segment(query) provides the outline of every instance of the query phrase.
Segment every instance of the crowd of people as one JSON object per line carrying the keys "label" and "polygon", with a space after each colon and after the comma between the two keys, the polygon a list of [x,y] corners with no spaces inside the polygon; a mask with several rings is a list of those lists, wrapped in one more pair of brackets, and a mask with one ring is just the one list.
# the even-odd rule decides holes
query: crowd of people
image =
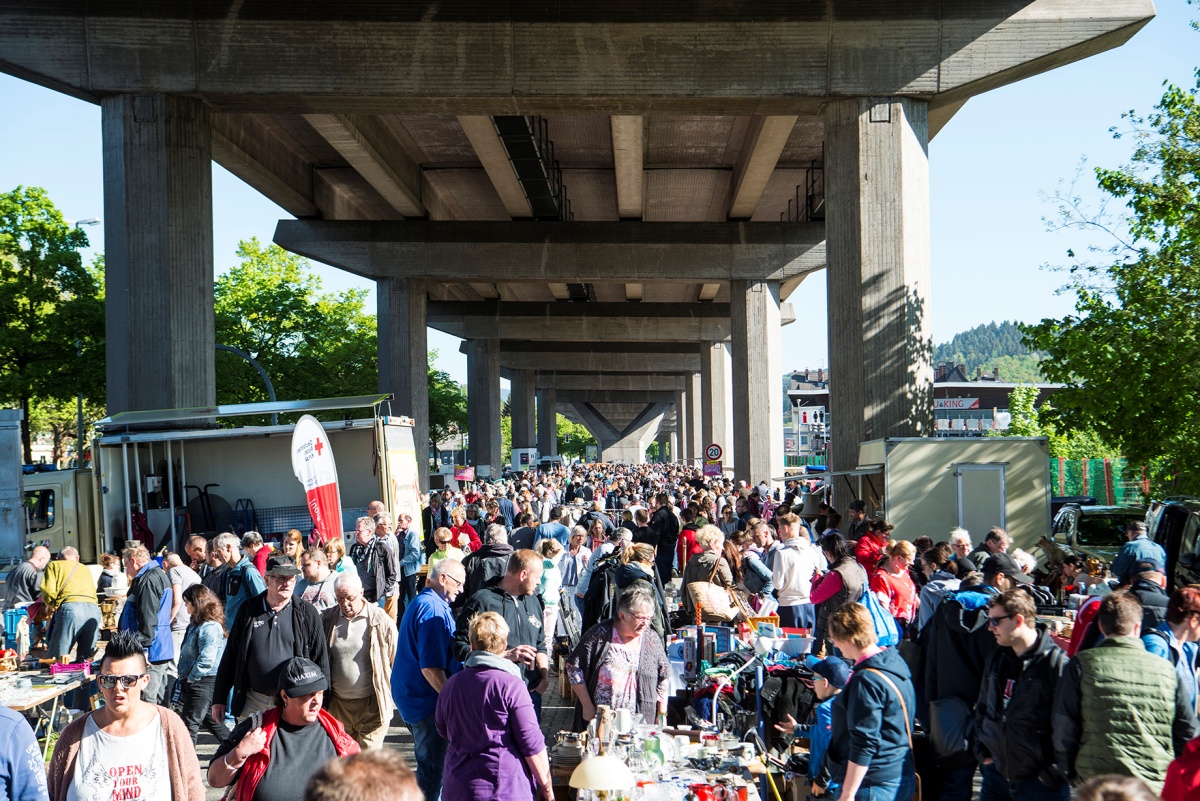
{"label": "crowd of people", "polygon": [[[846,799],[908,801],[920,785],[925,798],[984,801],[1086,798],[1135,798],[1143,790],[1176,801],[1200,791],[1197,653],[1200,640],[1200,588],[1165,591],[1164,554],[1134,523],[1108,583],[1086,573],[1082,560],[1067,555],[1046,574],[997,527],[974,546],[970,532],[898,532],[855,499],[841,513],[794,481],[777,490],[712,478],[676,465],[582,465],[433,492],[420,510],[397,510],[394,520],[378,501],[357,521],[350,541],[309,542],[296,530],[272,546],[256,532],[189,538],[182,553],[155,558],[138,543],[104,559],[98,586],[70,547],[57,556],[40,547],[9,576],[7,608],[40,601],[50,655],[92,659],[102,632],[98,598],[123,592],[125,609],[99,660],[102,707],[76,720],[59,736],[42,793],[9,797],[70,799],[126,797],[197,799],[205,795],[194,744],[202,729],[221,742],[203,778],[235,799],[305,798],[550,799],[553,795],[540,710],[558,652],[573,696],[575,730],[586,728],[600,706],[627,711],[643,723],[663,722],[668,709],[667,641],[677,627],[699,622],[733,624],[750,615],[778,614],[782,626],[812,637],[814,654],[807,661],[817,702],[807,718],[775,720],[777,731],[808,736],[811,794]],[[1088,594],[1069,643],[1038,620],[1038,610],[1069,594]],[[413,736],[415,771],[396,758],[384,740],[396,712]]]}

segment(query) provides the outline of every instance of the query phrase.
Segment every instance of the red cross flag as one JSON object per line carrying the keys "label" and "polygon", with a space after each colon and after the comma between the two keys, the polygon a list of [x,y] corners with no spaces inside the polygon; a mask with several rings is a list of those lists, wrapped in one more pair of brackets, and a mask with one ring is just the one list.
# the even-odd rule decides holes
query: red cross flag
{"label": "red cross flag", "polygon": [[311,415],[303,415],[297,423],[292,437],[292,462],[295,475],[304,488],[307,503],[314,526],[315,540],[319,544],[342,536],[341,508],[334,457],[325,432],[319,421]]}

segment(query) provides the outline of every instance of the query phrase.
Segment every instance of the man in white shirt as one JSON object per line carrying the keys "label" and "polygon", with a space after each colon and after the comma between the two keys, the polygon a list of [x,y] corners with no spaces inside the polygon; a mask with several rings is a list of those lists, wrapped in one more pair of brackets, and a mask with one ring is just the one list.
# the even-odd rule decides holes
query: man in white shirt
{"label": "man in white shirt", "polygon": [[778,612],[782,626],[792,628],[803,628],[812,629],[816,623],[815,607],[809,599],[813,577],[827,570],[827,563],[821,550],[813,546],[807,530],[796,515],[790,512],[775,517],[782,546],[774,555],[772,570],[772,581],[775,587],[779,603]]}

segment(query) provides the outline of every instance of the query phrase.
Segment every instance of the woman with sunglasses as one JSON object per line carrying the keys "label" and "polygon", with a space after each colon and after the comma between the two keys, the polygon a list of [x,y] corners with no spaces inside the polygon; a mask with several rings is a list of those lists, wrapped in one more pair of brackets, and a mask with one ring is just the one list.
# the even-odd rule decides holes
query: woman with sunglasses
{"label": "woman with sunglasses", "polygon": [[205,797],[196,753],[184,722],[174,712],[141,699],[149,680],[146,652],[133,632],[118,631],[113,634],[103,655],[97,680],[105,705],[73,721],[58,737],[48,772],[49,797],[53,801],[119,797],[202,801]]}

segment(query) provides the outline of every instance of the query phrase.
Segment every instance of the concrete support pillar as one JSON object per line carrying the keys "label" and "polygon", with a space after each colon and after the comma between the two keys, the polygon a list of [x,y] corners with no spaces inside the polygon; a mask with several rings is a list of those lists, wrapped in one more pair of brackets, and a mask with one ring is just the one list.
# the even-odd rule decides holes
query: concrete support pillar
{"label": "concrete support pillar", "polygon": [[414,421],[413,435],[418,459],[418,474],[422,491],[427,493],[429,480],[427,462],[429,439],[427,316],[427,288],[425,279],[382,279],[377,281],[378,385],[380,391],[394,393],[391,407],[394,413],[412,417]]}
{"label": "concrete support pillar", "polygon": [[600,451],[600,461],[630,464],[645,464],[645,455],[649,442],[654,440],[662,420],[669,408],[667,403],[650,403],[628,424],[619,429],[590,403],[572,403],[573,407],[584,425],[596,440]]}
{"label": "concrete support pillar", "polygon": [[855,468],[861,441],[888,437],[933,435],[930,297],[928,110],[926,101],[903,98],[855,98],[828,102],[825,114],[825,189],[827,198],[828,314],[831,374],[832,470]]}
{"label": "concrete support pillar", "polygon": [[753,484],[783,475],[783,398],[781,380],[780,312],[779,285],[775,282],[736,280],[731,282],[732,382],[733,386],[733,445],[735,477]]}
{"label": "concrete support pillar", "polygon": [[679,453],[679,436],[677,431],[668,432],[668,457],[667,461],[672,462],[676,461],[678,458],[677,454]]}
{"label": "concrete support pillar", "polygon": [[698,373],[691,375],[687,382],[688,388],[685,393],[686,412],[685,416],[688,436],[688,446],[683,457],[691,464],[696,465],[703,457],[703,451],[706,444],[703,440],[703,433],[702,429],[701,378]]}
{"label": "concrete support pillar", "polygon": [[666,463],[669,461],[668,456],[668,432],[664,432],[660,431],[656,439],[658,447],[658,463]]}
{"label": "concrete support pillar", "polygon": [[501,449],[500,414],[501,410],[499,340],[492,339],[468,340],[467,355],[468,389],[468,430],[469,436],[468,461],[477,468],[489,465],[492,475],[498,476],[502,468]]}
{"label": "concrete support pillar", "polygon": [[687,402],[686,391],[681,390],[676,393],[675,405],[676,425],[676,439],[677,447],[671,449],[671,462],[679,462],[684,460],[689,447],[688,440],[688,429],[686,418]]}
{"label": "concrete support pillar", "polygon": [[536,390],[537,416],[537,448],[541,457],[556,456],[558,452],[557,431],[557,391],[553,389]]}
{"label": "concrete support pillar", "polygon": [[726,423],[727,415],[727,393],[726,376],[728,368],[727,346],[722,342],[701,343],[700,349],[701,361],[700,381],[701,385],[701,451],[710,443],[718,443],[725,453],[723,460],[726,465],[732,463],[732,455],[728,446]]}
{"label": "concrete support pillar", "polygon": [[512,373],[510,396],[510,409],[512,425],[512,448],[536,448],[535,401],[535,374],[533,370],[517,370]]}
{"label": "concrete support pillar", "polygon": [[211,130],[207,108],[200,100],[179,96],[153,95],[117,95],[101,100],[104,188],[107,408],[110,414],[123,411],[208,406],[215,404],[211,150]]}

